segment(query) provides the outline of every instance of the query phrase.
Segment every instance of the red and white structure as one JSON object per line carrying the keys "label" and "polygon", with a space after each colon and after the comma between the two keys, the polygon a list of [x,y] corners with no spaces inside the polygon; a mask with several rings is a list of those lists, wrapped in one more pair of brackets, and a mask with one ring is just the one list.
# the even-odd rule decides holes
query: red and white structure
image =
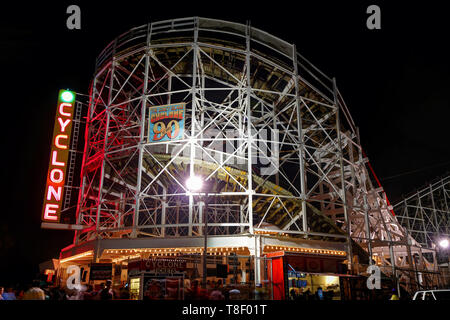
{"label": "red and white structure", "polygon": [[[97,58],[95,74],[90,88],[80,186],[75,222],[63,227],[75,230],[74,244],[61,252],[61,259],[81,258],[97,262],[107,257],[115,261],[157,250],[166,254],[180,252],[187,248],[202,248],[205,221],[207,221],[208,250],[230,247],[244,249],[254,258],[255,283],[260,283],[263,276],[260,263],[265,253],[277,248],[323,250],[325,255],[339,252],[353,274],[365,274],[368,265],[378,264],[384,274],[397,279],[408,288],[417,288],[417,271],[437,283],[435,264],[424,259],[422,264],[415,263],[412,256],[433,249],[424,248],[410,236],[398,221],[381,186],[372,182],[376,178],[361,147],[358,130],[338,89],[334,78],[330,78],[297,52],[297,46],[251,26],[226,21],[194,17],[156,22],[134,28],[112,41]],[[49,222],[59,222],[56,204],[61,202],[62,171],[67,161],[67,149],[70,107],[59,103],[50,168],[48,189],[43,214],[45,227],[52,227]],[[200,176],[208,189],[193,191],[186,186],[187,178]],[[152,133],[165,136],[157,141],[152,138]],[[267,161],[253,161],[256,154]],[[269,174],[261,174],[269,167],[273,169]],[[171,112],[166,106],[178,105]],[[209,135],[207,130],[214,130],[215,135]],[[264,137],[254,132],[267,132]],[[151,118],[156,109],[160,114]]]}

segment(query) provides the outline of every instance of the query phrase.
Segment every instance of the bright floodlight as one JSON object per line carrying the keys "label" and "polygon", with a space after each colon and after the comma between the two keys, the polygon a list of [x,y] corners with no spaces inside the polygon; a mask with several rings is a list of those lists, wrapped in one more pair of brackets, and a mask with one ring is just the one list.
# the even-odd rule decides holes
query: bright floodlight
{"label": "bright floodlight", "polygon": [[440,241],[439,244],[441,247],[446,248],[449,246],[449,241],[448,239],[444,239]]}
{"label": "bright floodlight", "polygon": [[61,95],[61,99],[65,102],[72,102],[74,98],[74,96],[72,92],[68,91],[64,91]]}
{"label": "bright floodlight", "polygon": [[202,188],[203,182],[201,178],[197,176],[192,176],[188,178],[186,182],[186,187],[187,187],[189,191],[198,191]]}

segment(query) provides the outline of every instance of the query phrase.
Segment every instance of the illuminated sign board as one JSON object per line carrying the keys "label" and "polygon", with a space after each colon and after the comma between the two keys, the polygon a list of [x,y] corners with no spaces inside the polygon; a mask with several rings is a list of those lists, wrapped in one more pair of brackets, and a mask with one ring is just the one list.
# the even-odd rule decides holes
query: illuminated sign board
{"label": "illuminated sign board", "polygon": [[187,266],[187,262],[185,259],[175,258],[148,258],[150,259],[129,262],[128,267],[128,272],[132,274],[141,272],[145,272],[161,274],[171,274],[186,271]]}
{"label": "illuminated sign board", "polygon": [[60,215],[63,199],[64,186],[66,175],[67,164],[69,153],[70,141],[75,100],[76,96],[74,92],[66,90],[59,90],[57,109],[54,126],[50,157],[50,161],[47,176],[47,182],[45,190],[43,208],[41,218],[42,222],[53,222],[58,223],[60,220]]}
{"label": "illuminated sign board", "polygon": [[90,266],[90,272],[89,279],[92,280],[105,280],[112,279],[112,263],[92,263]]}
{"label": "illuminated sign board", "polygon": [[169,105],[149,107],[149,127],[148,138],[149,142],[164,142],[178,140],[183,138],[184,133],[185,111],[185,103],[178,103]]}

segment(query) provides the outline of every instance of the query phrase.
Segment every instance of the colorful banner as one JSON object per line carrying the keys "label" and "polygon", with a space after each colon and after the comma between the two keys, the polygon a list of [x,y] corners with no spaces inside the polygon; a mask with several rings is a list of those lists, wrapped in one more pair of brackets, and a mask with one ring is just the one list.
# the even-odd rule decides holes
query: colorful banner
{"label": "colorful banner", "polygon": [[149,107],[149,126],[148,139],[149,143],[154,142],[164,142],[178,140],[182,139],[184,135],[185,113],[185,103],[178,103],[169,105]]}
{"label": "colorful banner", "polygon": [[42,222],[53,222],[58,223],[60,220],[60,213],[63,202],[64,186],[66,176],[67,164],[69,153],[72,128],[72,123],[76,97],[74,92],[66,90],[59,90],[57,109],[54,126],[51,150],[50,155],[50,162],[47,177],[47,182],[45,190],[43,208],[41,218]]}

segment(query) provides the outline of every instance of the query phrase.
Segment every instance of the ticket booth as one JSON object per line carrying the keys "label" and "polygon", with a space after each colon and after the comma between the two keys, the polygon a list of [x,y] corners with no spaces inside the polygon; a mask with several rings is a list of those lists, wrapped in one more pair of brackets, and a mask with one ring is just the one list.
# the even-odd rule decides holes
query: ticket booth
{"label": "ticket booth", "polygon": [[130,294],[130,299],[135,300],[184,300],[184,284],[186,265],[185,259],[171,258],[150,258],[150,259],[131,262],[128,265],[128,271]]}
{"label": "ticket booth", "polygon": [[130,277],[130,299],[135,300],[184,300],[184,274],[163,274],[157,275],[153,273],[143,272]]}
{"label": "ticket booth", "polygon": [[299,296],[307,298],[325,300],[341,300],[340,277],[345,275],[347,271],[347,267],[343,262],[345,257],[325,256],[311,255],[299,253],[293,253],[281,251],[279,252],[266,253],[266,257],[270,259],[272,263],[268,263],[268,277],[273,284],[273,300],[286,300]]}

